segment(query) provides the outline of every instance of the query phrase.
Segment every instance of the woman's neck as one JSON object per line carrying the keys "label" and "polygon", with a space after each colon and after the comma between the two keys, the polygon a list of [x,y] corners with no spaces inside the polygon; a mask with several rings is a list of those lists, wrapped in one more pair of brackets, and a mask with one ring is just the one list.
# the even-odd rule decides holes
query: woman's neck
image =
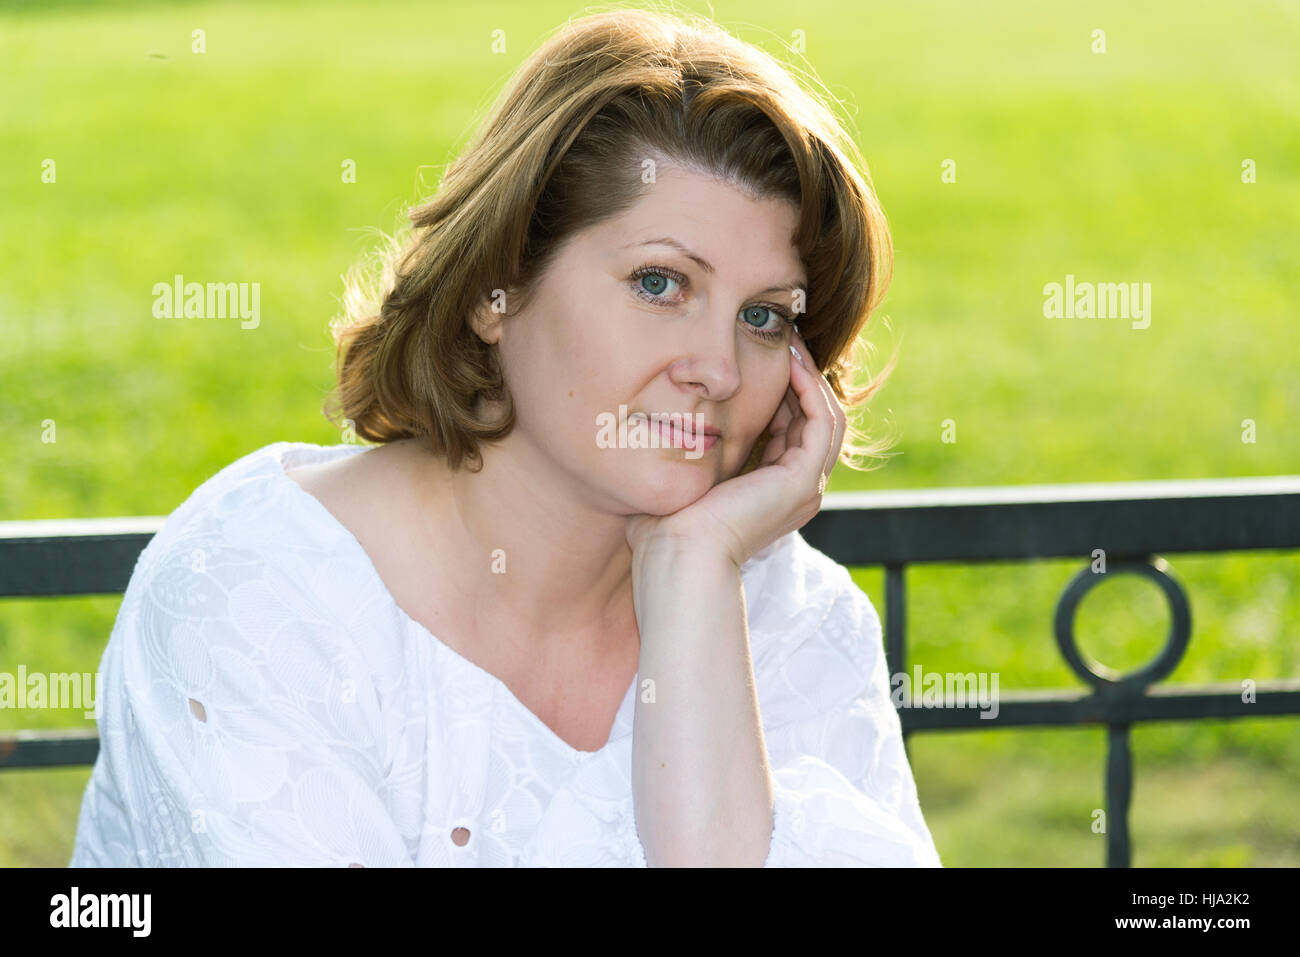
{"label": "woman's neck", "polygon": [[585,500],[572,475],[555,470],[553,460],[530,449],[526,442],[509,440],[482,448],[483,468],[476,473],[463,468],[454,472],[424,445],[411,442],[413,479],[425,536],[445,562],[439,572],[474,611],[475,630],[492,629],[534,647],[547,658],[618,656],[635,624],[631,581],[632,553],[625,537],[626,519],[612,511],[600,511]]}

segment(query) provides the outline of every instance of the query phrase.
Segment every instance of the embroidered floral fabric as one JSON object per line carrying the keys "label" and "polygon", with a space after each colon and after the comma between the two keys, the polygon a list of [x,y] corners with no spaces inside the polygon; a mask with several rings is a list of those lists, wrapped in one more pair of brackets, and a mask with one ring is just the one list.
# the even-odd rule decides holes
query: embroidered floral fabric
{"label": "embroidered floral fabric", "polygon": [[[631,745],[638,675],[626,694],[606,745],[595,753],[574,750],[517,700],[504,683],[447,647],[398,607],[358,541],[323,505],[284,474],[286,468],[363,452],[368,446],[277,442],[239,459],[205,482],[170,517],[137,561],[102,661],[101,749],[83,799],[71,866],[646,866],[633,815]],[[766,866],[942,866],[920,809],[889,689],[877,612],[844,568],[807,544],[796,531],[774,543],[742,567],[753,661],[775,792],[774,831]]]}

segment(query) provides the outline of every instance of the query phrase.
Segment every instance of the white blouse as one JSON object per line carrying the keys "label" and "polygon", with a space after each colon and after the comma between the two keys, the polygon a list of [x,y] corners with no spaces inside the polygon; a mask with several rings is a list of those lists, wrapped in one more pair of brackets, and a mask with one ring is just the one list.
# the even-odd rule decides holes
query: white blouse
{"label": "white blouse", "polygon": [[[284,473],[286,468],[357,454],[372,446],[278,442],[238,459],[205,482],[173,513],[137,560],[101,664],[100,751],[83,798],[71,866],[646,866],[634,819],[631,774],[635,677],[604,747],[591,753],[573,749],[522,704],[501,681],[452,650],[399,608],[356,538],[323,505]],[[889,689],[878,613],[845,569],[793,532],[754,556],[741,569],[759,704],[774,786],[774,828],[766,866],[942,866],[921,811]]]}

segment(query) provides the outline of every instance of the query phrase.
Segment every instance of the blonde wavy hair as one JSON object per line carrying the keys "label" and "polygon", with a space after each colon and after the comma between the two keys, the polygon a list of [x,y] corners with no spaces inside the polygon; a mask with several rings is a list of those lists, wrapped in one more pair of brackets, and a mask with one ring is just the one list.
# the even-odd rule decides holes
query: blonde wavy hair
{"label": "blonde wavy hair", "polygon": [[[797,318],[801,337],[847,411],[868,401],[895,366],[896,353],[880,376],[857,390],[846,380],[864,367],[860,336],[892,277],[893,249],[887,223],[857,148],[824,101],[795,80],[788,67],[701,16],[640,9],[614,9],[570,20],[533,53],[515,73],[464,150],[446,170],[433,197],[409,210],[405,239],[387,238],[383,249],[352,268],[346,280],[342,315],[331,324],[337,358],[337,387],[321,409],[330,421],[378,444],[417,436],[453,467],[481,468],[480,443],[503,439],[514,427],[515,412],[496,348],[475,334],[469,319],[497,289],[509,289],[520,309],[568,236],[629,209],[649,188],[642,180],[642,158],[654,151],[762,197],[786,198],[800,210],[794,241],[808,276],[805,313]],[[840,459],[851,466],[890,447],[884,440],[869,444],[851,420]],[[479,397],[500,401],[505,412],[489,422],[479,411]],[[744,470],[755,468],[767,436],[757,441]]]}

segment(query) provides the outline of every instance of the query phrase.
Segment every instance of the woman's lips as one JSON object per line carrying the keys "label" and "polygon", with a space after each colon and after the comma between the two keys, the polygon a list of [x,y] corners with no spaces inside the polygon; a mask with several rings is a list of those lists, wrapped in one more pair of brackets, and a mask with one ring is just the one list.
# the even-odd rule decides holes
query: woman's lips
{"label": "woman's lips", "polygon": [[651,430],[658,430],[660,447],[682,448],[702,452],[715,448],[721,438],[720,431],[714,427],[703,425],[697,435],[695,417],[690,414],[671,414],[648,415],[644,413],[637,413],[647,420]]}

